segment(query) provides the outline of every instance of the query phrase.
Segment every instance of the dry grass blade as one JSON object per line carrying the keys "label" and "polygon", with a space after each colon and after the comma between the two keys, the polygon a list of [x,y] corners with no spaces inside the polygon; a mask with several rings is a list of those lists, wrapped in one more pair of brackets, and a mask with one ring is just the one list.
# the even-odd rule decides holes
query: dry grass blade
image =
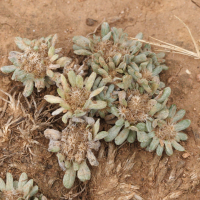
{"label": "dry grass blade", "polygon": [[[136,40],[140,42],[151,44],[151,45],[159,47],[166,49],[165,52],[169,52],[185,55],[190,56],[196,59],[200,59],[200,53],[199,48],[193,37],[191,32],[189,28],[181,19],[176,16],[174,16],[178,19],[179,19],[182,24],[183,22],[183,24],[187,29],[193,42],[194,46],[196,50],[196,53],[192,51],[187,50],[178,46],[168,43],[152,37],[149,37],[155,40],[160,43],[152,42],[135,38],[131,38],[131,39]],[[160,50],[159,50],[157,51],[162,51]]]}
{"label": "dry grass blade", "polygon": [[198,57],[200,57],[200,54],[198,46],[193,36],[192,35],[192,34],[189,28],[181,19],[176,16],[175,16],[187,29],[191,37],[195,47]]}

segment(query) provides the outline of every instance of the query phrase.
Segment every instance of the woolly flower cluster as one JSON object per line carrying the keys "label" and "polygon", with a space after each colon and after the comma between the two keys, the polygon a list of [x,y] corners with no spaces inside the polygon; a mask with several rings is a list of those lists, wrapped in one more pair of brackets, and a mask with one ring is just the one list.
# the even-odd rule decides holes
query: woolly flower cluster
{"label": "woolly flower cluster", "polygon": [[[73,185],[77,176],[80,181],[88,181],[91,177],[91,172],[88,166],[88,162],[93,166],[98,166],[98,162],[94,151],[98,151],[102,140],[106,142],[114,141],[116,145],[120,145],[126,142],[132,143],[137,140],[141,147],[151,152],[155,150],[160,157],[164,151],[170,156],[173,154],[173,148],[179,151],[184,151],[184,147],[179,142],[187,140],[187,135],[182,131],[190,126],[190,120],[186,119],[182,120],[185,114],[185,110],[177,110],[175,104],[169,107],[167,103],[172,90],[160,80],[160,73],[168,69],[165,63],[165,53],[154,53],[149,44],[144,44],[135,40],[130,40],[128,36],[123,30],[114,27],[110,28],[109,23],[103,22],[101,28],[101,33],[90,38],[79,36],[73,38],[74,46],[73,44],[74,53],[83,60],[79,63],[75,59],[72,63],[70,58],[59,55],[60,50],[55,48],[56,35],[31,41],[27,39],[17,38],[16,43],[23,53],[17,52],[11,52],[9,58],[13,65],[1,67],[1,70],[6,73],[14,72],[12,78],[14,80],[22,81],[25,86],[24,95],[29,96],[32,92],[34,83],[38,91],[55,83],[57,87],[57,91],[58,95],[45,95],[43,99],[52,104],[57,104],[60,106],[51,114],[62,116],[62,122],[67,125],[64,130],[47,129],[44,133],[45,137],[50,140],[48,151],[56,153],[60,167],[65,171],[63,183],[66,188],[71,188]],[[143,33],[138,33],[135,38],[143,39]],[[63,67],[63,73],[54,70]]]}

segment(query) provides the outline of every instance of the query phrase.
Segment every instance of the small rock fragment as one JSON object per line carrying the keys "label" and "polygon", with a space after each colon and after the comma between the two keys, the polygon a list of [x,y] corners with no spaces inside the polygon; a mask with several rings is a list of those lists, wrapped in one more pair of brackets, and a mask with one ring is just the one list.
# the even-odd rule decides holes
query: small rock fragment
{"label": "small rock fragment", "polygon": [[186,158],[190,156],[190,154],[189,153],[185,153],[181,156],[184,158]]}
{"label": "small rock fragment", "polygon": [[90,18],[87,18],[86,20],[86,24],[89,26],[92,26],[98,21]]}
{"label": "small rock fragment", "polygon": [[200,74],[196,74],[198,75],[196,77],[198,82],[200,82]]}

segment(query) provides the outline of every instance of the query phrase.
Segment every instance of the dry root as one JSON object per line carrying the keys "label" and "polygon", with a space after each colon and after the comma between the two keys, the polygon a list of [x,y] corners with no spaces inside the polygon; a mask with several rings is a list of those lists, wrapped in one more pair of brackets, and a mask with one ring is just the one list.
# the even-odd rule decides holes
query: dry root
{"label": "dry root", "polygon": [[150,190],[150,199],[155,200],[167,200],[181,198],[183,195],[196,188],[196,187],[199,183],[200,178],[199,173],[195,168],[195,167],[188,172],[185,169],[185,161],[181,160],[178,161],[172,164],[169,171],[169,157],[164,157],[161,161],[160,159],[162,158],[156,155],[152,161],[151,164],[148,175],[150,183],[154,184],[153,185],[153,189]]}
{"label": "dry root", "polygon": [[9,113],[9,118],[8,118],[6,123],[2,124],[0,131],[0,136],[1,142],[9,141],[10,137],[11,131],[14,133],[19,133],[19,137],[23,139],[23,146],[26,150],[29,149],[30,153],[33,154],[30,149],[30,147],[34,144],[39,144],[37,141],[33,139],[35,131],[43,131],[46,127],[50,127],[51,126],[52,118],[55,116],[49,116],[49,110],[46,110],[47,101],[43,100],[37,103],[33,95],[29,101],[26,97],[24,98],[20,92],[17,97],[16,99],[16,92],[12,95],[8,93],[1,90],[1,92],[8,96],[8,100],[5,99],[1,97],[1,99],[5,101],[6,104],[8,104],[3,112]]}
{"label": "dry root", "polygon": [[100,163],[98,168],[93,171],[92,174],[92,179],[89,186],[90,190],[90,195],[91,199],[96,200],[100,200],[104,199],[111,200],[132,200],[130,199],[142,200],[143,198],[139,195],[137,191],[139,187],[135,185],[127,183],[126,178],[130,176],[129,174],[132,169],[134,165],[134,163],[135,153],[131,154],[129,158],[123,163],[122,164],[119,160],[115,162],[116,153],[116,149],[114,144],[110,143],[108,145],[108,153],[106,157],[105,155],[106,153],[106,149],[103,143],[100,149],[98,159]]}

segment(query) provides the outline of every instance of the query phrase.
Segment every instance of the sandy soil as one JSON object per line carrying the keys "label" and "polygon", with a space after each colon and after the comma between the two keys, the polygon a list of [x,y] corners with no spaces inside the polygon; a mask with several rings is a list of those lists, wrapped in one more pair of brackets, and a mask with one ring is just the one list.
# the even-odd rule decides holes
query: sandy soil
{"label": "sandy soil", "polygon": [[[200,19],[200,0],[164,0],[112,0],[108,1],[100,0],[59,0],[55,1],[51,0],[0,0],[0,66],[9,65],[7,57],[9,52],[17,49],[14,42],[14,37],[18,36],[32,39],[57,33],[59,37],[59,41],[56,47],[62,47],[66,55],[72,55],[72,44],[71,40],[74,35],[86,35],[91,32],[105,19],[109,21],[112,26],[120,27],[126,30],[129,35],[134,37],[138,32],[143,32],[146,40],[150,36],[182,47],[191,50],[195,50],[187,30],[184,27],[174,16],[175,15],[182,19],[190,28],[196,40],[200,39],[200,29],[199,25]],[[169,67],[168,71],[162,74],[161,78],[166,84],[172,88],[172,94],[169,103],[176,103],[179,109],[184,109],[187,111],[186,118],[191,119],[192,123],[187,132],[189,136],[189,140],[183,144],[189,156],[183,159],[183,153],[175,152],[169,159],[165,156],[159,160],[155,157],[154,153],[145,152],[145,150],[140,149],[137,143],[130,145],[126,144],[118,150],[115,159],[116,163],[122,162],[123,164],[135,151],[134,166],[129,172],[122,172],[129,174],[124,178],[119,178],[114,180],[118,183],[124,183],[138,186],[137,192],[145,199],[157,200],[164,199],[170,192],[174,191],[175,183],[169,183],[169,177],[173,168],[177,169],[175,172],[180,183],[177,188],[178,192],[182,188],[183,194],[176,199],[187,200],[200,199],[200,187],[198,184],[200,178],[199,172],[200,164],[200,83],[196,77],[200,72],[200,61],[186,56],[171,54],[167,54],[166,59],[166,63]],[[35,139],[42,145],[33,144],[29,147],[24,149],[24,143],[23,138],[18,137],[18,133],[12,132],[12,138],[6,143],[1,144],[0,153],[0,167],[1,177],[5,178],[5,171],[11,171],[17,179],[19,175],[23,170],[38,184],[40,191],[50,199],[60,199],[61,196],[68,200],[68,191],[62,185],[62,181],[63,173],[57,163],[56,156],[51,154],[47,151],[48,141],[42,134],[42,128],[41,131],[34,132]],[[75,193],[85,188],[85,190],[76,198],[88,200],[100,199],[98,200],[110,199],[114,195],[121,195],[116,192],[118,184],[105,193],[97,194],[97,191],[102,189],[108,183],[112,184],[111,179],[117,175],[117,171],[112,171],[112,173],[103,175],[98,178],[96,169],[93,169],[94,177],[92,181],[85,185],[80,185],[71,192]],[[20,83],[10,83],[10,76],[0,75],[0,88],[6,91],[10,91],[15,86]],[[3,119],[1,117],[1,127],[5,124],[9,117],[11,110],[7,109]],[[89,18],[96,20],[93,24],[88,25],[85,21]],[[184,164],[180,167],[177,167],[177,163],[184,160]],[[191,178],[193,173],[197,174],[195,181]],[[105,159],[100,163],[105,166]],[[35,94],[38,98],[43,96],[43,94],[39,95]],[[186,70],[190,70],[191,74],[186,73]],[[38,99],[41,104],[43,99]],[[45,116],[44,121],[50,116]],[[148,174],[153,170],[153,175]],[[1,102],[2,107],[1,112],[3,109],[3,102]],[[63,125],[56,125],[60,128]],[[181,173],[177,175],[181,168]],[[150,168],[154,165],[154,169]]]}

